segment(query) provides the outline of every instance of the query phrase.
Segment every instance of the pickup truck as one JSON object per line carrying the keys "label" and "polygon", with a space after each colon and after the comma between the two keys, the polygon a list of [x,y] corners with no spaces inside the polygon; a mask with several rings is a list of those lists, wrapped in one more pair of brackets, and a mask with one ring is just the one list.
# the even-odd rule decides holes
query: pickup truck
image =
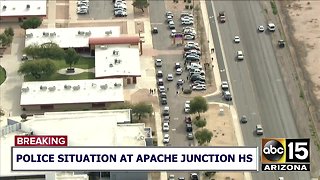
{"label": "pickup truck", "polygon": [[221,12],[219,12],[219,19],[221,23],[225,23],[226,19],[225,12],[223,11]]}

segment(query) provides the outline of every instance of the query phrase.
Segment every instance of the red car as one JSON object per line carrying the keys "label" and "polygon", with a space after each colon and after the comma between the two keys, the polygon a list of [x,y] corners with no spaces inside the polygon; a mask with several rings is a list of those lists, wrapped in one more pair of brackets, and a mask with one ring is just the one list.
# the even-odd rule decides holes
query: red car
{"label": "red car", "polygon": [[188,124],[191,124],[192,122],[191,117],[190,116],[186,116],[185,118],[185,122]]}

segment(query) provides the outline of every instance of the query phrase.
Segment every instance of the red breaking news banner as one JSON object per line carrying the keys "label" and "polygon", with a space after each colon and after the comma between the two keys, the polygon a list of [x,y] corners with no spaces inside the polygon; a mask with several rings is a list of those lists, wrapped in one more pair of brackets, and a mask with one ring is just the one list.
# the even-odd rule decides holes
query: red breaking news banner
{"label": "red breaking news banner", "polygon": [[66,146],[68,145],[68,141],[67,136],[38,136],[33,135],[29,136],[15,136],[15,146]]}

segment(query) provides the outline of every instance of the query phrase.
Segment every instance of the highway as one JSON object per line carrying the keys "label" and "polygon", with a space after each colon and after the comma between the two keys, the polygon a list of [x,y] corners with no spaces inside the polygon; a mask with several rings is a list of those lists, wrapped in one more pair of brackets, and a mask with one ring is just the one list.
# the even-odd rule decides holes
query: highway
{"label": "highway", "polygon": [[[272,45],[271,35],[268,31],[261,33],[257,32],[257,26],[262,25],[266,26],[268,22],[263,15],[264,11],[259,1],[206,1],[207,8],[209,17],[214,16],[214,20],[211,18],[210,27],[213,35],[217,58],[220,69],[227,69],[229,78],[223,71],[221,75],[222,80],[228,80],[232,86],[232,93],[237,111],[239,116],[244,115],[248,116],[248,123],[241,125],[244,139],[246,145],[257,146],[261,147],[261,137],[257,137],[254,133],[256,124],[262,124],[264,131],[264,137],[276,137],[297,138],[299,137],[292,114],[287,94],[282,79]],[[297,180],[305,180],[310,179],[309,173],[277,172],[273,173],[267,172],[252,173],[253,180],[269,179],[276,179],[282,175],[284,179]],[[219,11],[225,11],[226,15],[226,24],[217,23],[217,15]],[[236,52],[241,49],[244,54],[244,61],[236,62]],[[240,44],[236,44],[232,41],[235,35],[239,35],[241,39]],[[218,25],[219,31],[215,26]]]}

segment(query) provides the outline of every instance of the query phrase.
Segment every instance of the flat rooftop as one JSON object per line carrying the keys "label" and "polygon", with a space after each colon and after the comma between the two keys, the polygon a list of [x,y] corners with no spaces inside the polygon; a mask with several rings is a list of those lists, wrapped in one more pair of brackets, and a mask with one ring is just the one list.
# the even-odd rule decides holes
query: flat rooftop
{"label": "flat rooftop", "polygon": [[32,29],[27,29],[26,32],[25,43],[25,47],[33,44],[37,44],[39,45],[52,42],[58,44],[62,48],[70,48],[70,47],[74,48],[89,47],[89,38],[106,37],[110,36],[115,37],[120,36],[120,27],[115,26],[113,27],[85,27],[63,28],[54,28]]}
{"label": "flat rooftop", "polygon": [[0,17],[14,17],[33,16],[46,16],[47,10],[47,0],[18,0],[20,1],[14,0],[0,0]]}
{"label": "flat rooftop", "polygon": [[126,45],[115,45],[101,46],[97,45],[95,49],[95,78],[103,77],[124,76],[141,76],[140,63],[140,58],[139,51],[138,47]]}
{"label": "flat rooftop", "polygon": [[26,105],[32,105],[55,104],[67,104],[82,103],[117,102],[124,102],[123,85],[123,79],[119,78],[113,79],[104,79],[82,80],[51,81],[47,81],[25,82],[22,84],[20,104],[21,106]]}
{"label": "flat rooftop", "polygon": [[[34,135],[68,135],[68,146],[146,146],[146,142],[142,137],[146,137],[145,132],[145,123],[129,124],[122,124],[130,121],[130,110],[126,109],[123,110],[114,110],[92,111],[49,112],[42,115],[29,116],[26,122],[21,122],[21,130],[12,132],[1,137],[0,145],[1,165],[0,176],[6,176],[40,174],[44,174],[44,172],[11,172],[11,146],[14,146],[14,135],[22,135],[33,130]],[[21,117],[17,116],[15,117],[10,117],[11,120],[21,121]]]}

